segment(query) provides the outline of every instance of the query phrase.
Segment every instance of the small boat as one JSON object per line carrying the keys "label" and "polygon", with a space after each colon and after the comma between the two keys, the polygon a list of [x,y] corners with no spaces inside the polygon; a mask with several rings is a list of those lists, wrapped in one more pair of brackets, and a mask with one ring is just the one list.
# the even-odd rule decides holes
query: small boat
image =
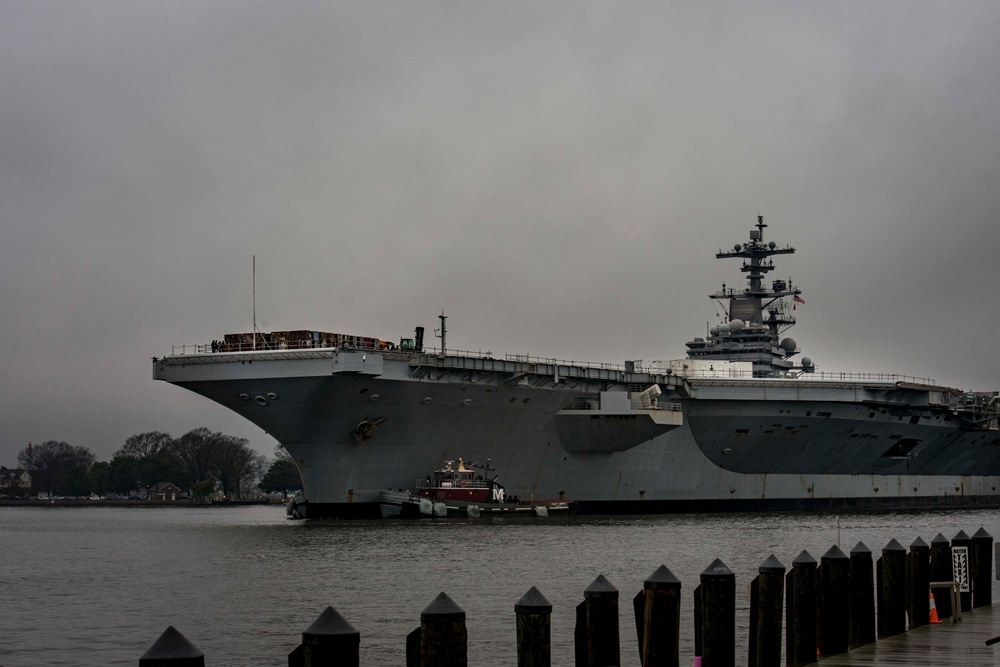
{"label": "small boat", "polygon": [[[566,502],[548,502],[522,501],[516,496],[510,496],[497,480],[497,476],[489,477],[492,470],[489,459],[484,467],[474,463],[468,465],[460,458],[456,467],[453,461],[446,461],[444,468],[434,471],[423,480],[418,480],[416,484],[416,494],[403,501],[401,507],[401,516],[407,518],[456,516],[479,517],[482,513],[495,514],[528,514],[546,517],[550,511],[566,511],[570,508]],[[478,474],[474,468],[478,468],[483,471]]]}

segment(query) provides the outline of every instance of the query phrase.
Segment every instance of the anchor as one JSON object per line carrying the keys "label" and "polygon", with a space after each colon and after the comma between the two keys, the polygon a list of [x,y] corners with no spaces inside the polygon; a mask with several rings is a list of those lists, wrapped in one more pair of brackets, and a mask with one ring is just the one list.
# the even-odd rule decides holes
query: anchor
{"label": "anchor", "polygon": [[374,434],[377,429],[377,425],[385,421],[386,417],[381,417],[373,420],[366,416],[363,421],[358,424],[351,434],[357,442],[361,443],[370,439]]}

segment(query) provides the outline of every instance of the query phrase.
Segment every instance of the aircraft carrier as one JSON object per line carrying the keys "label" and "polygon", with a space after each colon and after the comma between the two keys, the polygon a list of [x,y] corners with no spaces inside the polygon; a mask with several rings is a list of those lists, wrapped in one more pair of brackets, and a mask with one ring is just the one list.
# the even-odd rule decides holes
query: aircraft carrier
{"label": "aircraft carrier", "polygon": [[448,461],[482,462],[522,504],[567,502],[578,513],[654,513],[815,509],[830,510],[1000,506],[1000,444],[998,392],[962,391],[924,379],[882,374],[822,373],[785,333],[795,322],[795,311],[805,300],[790,279],[767,280],[776,256],[796,252],[764,239],[767,226],[760,216],[746,240],[716,254],[717,259],[741,259],[746,286],[723,288],[709,295],[725,313],[718,325],[688,343],[686,360],[589,364],[515,355],[502,358],[447,349],[446,315],[440,316],[440,347],[424,347],[422,326],[409,338],[393,340],[308,330],[226,335],[222,341],[178,348],[152,362],[153,377],[203,395],[245,417],[279,441],[294,459],[302,475],[303,493],[290,510],[305,518],[374,518]]}

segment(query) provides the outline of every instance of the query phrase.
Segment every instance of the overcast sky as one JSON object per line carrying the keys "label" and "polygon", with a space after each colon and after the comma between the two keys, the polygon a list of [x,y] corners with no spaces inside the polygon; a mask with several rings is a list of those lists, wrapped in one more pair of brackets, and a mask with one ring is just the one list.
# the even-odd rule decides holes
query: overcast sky
{"label": "overcast sky", "polygon": [[793,277],[807,301],[791,334],[823,371],[901,372],[968,389],[1000,389],[995,259],[1000,243],[1000,2],[316,2],[60,2],[7,0],[0,4],[0,315],[0,464],[12,466],[27,441],[64,440],[108,459],[131,434],[158,429],[177,436],[200,426],[247,438],[263,454],[273,450],[271,437],[208,400],[151,378],[151,357],[253,327],[252,258],[256,254],[256,317],[261,330],[314,329],[398,340],[423,324],[431,343],[439,312],[447,312],[449,348],[604,362],[681,358],[687,342],[717,320],[709,292],[742,283],[737,260],[715,260],[714,252],[746,240],[759,212],[769,224],[766,239],[798,248],[771,277]]}

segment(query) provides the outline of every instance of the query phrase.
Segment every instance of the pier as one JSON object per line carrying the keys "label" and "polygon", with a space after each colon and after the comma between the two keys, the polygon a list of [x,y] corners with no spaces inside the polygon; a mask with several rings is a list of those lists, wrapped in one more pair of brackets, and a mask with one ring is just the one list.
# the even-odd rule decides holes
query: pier
{"label": "pier", "polygon": [[818,663],[819,667],[861,667],[895,665],[931,665],[935,667],[959,667],[1000,665],[1000,645],[986,646],[986,641],[1000,634],[1000,611],[993,606],[987,606],[963,613],[961,621],[953,623],[949,620],[938,625],[923,626],[878,642],[860,647],[849,652],[825,658]]}

